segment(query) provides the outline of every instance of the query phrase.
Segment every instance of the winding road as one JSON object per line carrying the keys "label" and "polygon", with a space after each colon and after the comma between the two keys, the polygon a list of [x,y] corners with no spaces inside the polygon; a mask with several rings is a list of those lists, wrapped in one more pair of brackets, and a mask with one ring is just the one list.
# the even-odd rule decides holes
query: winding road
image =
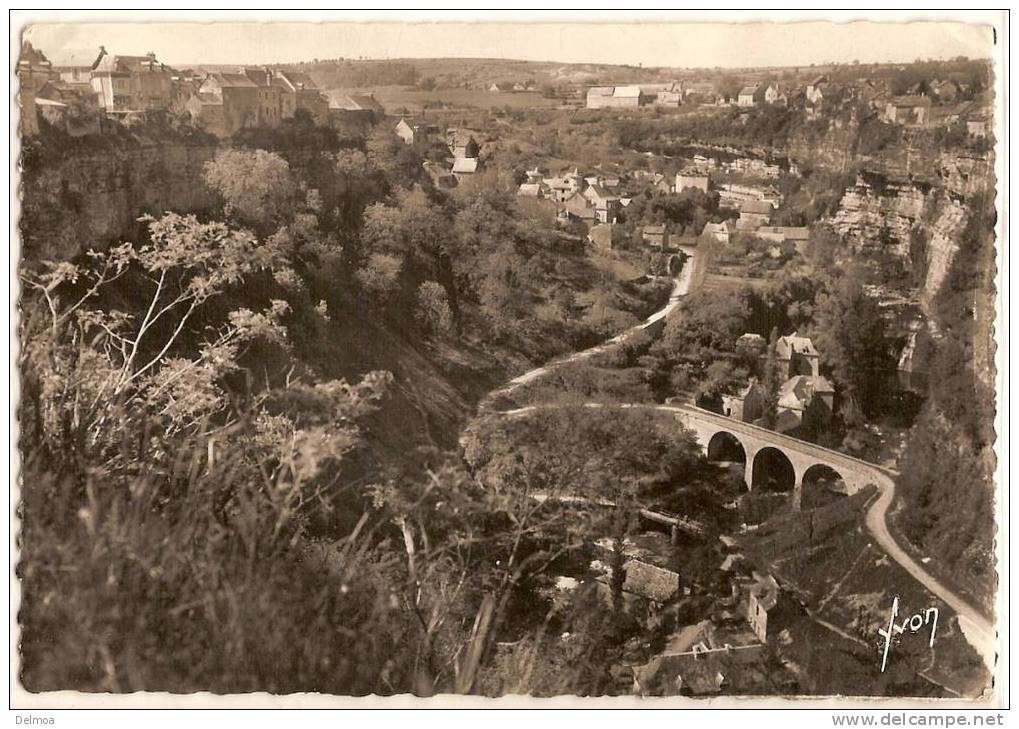
{"label": "winding road", "polygon": [[[995,664],[997,636],[993,625],[977,610],[927,571],[898,544],[888,528],[887,516],[895,495],[895,471],[802,441],[797,441],[800,446],[819,451],[829,460],[837,461],[860,472],[866,472],[867,479],[878,487],[879,495],[867,510],[864,526],[884,552],[930,592],[940,599],[956,613],[961,631],[992,672]],[[668,317],[677,307],[681,299],[690,292],[696,268],[703,263],[695,257],[688,259],[674,282],[670,297],[664,306],[641,323],[603,343],[542,365],[511,380],[504,386],[492,392],[486,400],[490,403],[493,396],[510,394],[515,390],[566,365],[584,360],[621,344]],[[646,408],[672,414],[684,410],[683,406],[649,404],[645,403],[618,404],[588,403],[586,407]],[[502,416],[517,416],[549,406],[538,405],[501,411]],[[751,425],[776,440],[789,438]]]}

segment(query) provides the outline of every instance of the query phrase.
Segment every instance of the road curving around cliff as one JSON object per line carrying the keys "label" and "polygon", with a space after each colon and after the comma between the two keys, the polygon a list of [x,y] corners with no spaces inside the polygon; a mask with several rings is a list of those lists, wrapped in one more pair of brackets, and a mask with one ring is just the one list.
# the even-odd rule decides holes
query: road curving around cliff
{"label": "road curving around cliff", "polygon": [[[889,509],[894,500],[896,472],[845,454],[759,428],[768,437],[788,446],[792,440],[798,448],[809,448],[820,461],[832,463],[865,476],[879,488],[878,496],[869,507],[864,520],[866,529],[886,554],[930,592],[945,603],[956,613],[960,630],[991,672],[996,662],[997,636],[993,624],[980,612],[927,571],[900,546],[888,528],[887,519]],[[693,286],[695,270],[702,262],[692,257],[675,279],[669,298],[665,305],[641,323],[603,343],[535,368],[516,377],[490,394],[486,400],[490,402],[494,396],[508,396],[517,389],[569,364],[582,361],[621,344],[671,315]],[[587,403],[583,407],[598,408],[644,408],[673,415],[689,406],[662,405],[643,403]],[[520,416],[542,409],[561,407],[556,405],[532,405],[508,410],[489,410],[494,414],[510,417]]]}

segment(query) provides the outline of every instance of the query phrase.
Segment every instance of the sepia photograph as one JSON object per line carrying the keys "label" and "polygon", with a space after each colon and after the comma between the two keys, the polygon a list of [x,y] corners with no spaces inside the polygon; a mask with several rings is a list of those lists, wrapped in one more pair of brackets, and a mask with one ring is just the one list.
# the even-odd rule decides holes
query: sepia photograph
{"label": "sepia photograph", "polygon": [[120,11],[74,17],[21,10],[11,20],[11,703],[37,724],[59,707],[316,707],[813,708],[1001,709],[1007,699],[1007,347],[1006,168],[1007,12],[935,17],[820,14],[747,20],[738,13],[432,13],[379,12],[367,19],[330,11],[255,15]]}

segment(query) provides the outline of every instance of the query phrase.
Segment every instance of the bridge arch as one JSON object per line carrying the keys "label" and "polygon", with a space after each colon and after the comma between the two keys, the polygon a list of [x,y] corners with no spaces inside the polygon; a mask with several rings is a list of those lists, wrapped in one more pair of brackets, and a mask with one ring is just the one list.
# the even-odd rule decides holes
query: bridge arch
{"label": "bridge arch", "polygon": [[792,461],[781,449],[773,446],[767,446],[760,448],[753,456],[750,488],[755,491],[776,492],[793,492],[798,484],[797,471]]}
{"label": "bridge arch", "polygon": [[805,470],[802,477],[801,508],[810,509],[824,506],[848,494],[848,485],[846,480],[838,470],[824,463],[815,463]]}
{"label": "bridge arch", "polygon": [[741,440],[734,434],[728,431],[721,430],[713,434],[708,441],[706,449],[707,461],[716,462],[720,461],[746,463],[747,459],[747,452]]}

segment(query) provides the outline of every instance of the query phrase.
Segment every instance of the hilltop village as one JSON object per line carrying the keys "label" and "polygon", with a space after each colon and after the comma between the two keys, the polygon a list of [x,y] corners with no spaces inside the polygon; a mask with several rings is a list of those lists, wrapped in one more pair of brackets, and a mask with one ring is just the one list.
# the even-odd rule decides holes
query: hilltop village
{"label": "hilltop village", "polygon": [[[990,334],[994,180],[991,78],[986,62],[969,60],[732,71],[589,67],[486,61],[463,73],[451,61],[333,61],[267,66],[175,68],[149,55],[25,46],[18,63],[24,209],[21,225],[29,350],[39,378],[29,382],[39,464],[52,455],[109,480],[103,518],[138,519],[120,527],[68,506],[65,525],[25,532],[61,561],[76,553],[99,554],[122,595],[148,606],[132,625],[140,641],[155,628],[235,642],[204,665],[188,650],[144,674],[144,689],[191,690],[180,665],[221,677],[221,690],[530,694],[978,696],[990,675],[980,635],[994,589],[990,435],[980,407],[993,402]],[[102,602],[72,571],[28,570],[27,675],[34,686],[134,691],[92,668],[64,668],[89,652],[77,632],[54,654],[45,628],[61,618],[45,590]],[[937,606],[942,616],[935,645],[906,633],[896,642],[890,671],[880,664],[892,586],[910,611]],[[169,568],[174,548],[205,564],[248,565],[217,577]],[[145,542],[144,529],[187,522],[207,513],[184,541]],[[269,647],[245,644],[243,623],[280,627]],[[123,443],[111,426],[133,418],[152,443]],[[118,562],[132,549],[152,560],[150,581]],[[148,477],[161,483],[146,514],[130,510]],[[270,669],[269,649],[286,653],[292,676]],[[50,495],[26,496],[29,513],[40,513]],[[109,666],[131,660],[111,638]],[[218,583],[207,604],[184,596]],[[129,291],[154,291],[139,305]]]}

